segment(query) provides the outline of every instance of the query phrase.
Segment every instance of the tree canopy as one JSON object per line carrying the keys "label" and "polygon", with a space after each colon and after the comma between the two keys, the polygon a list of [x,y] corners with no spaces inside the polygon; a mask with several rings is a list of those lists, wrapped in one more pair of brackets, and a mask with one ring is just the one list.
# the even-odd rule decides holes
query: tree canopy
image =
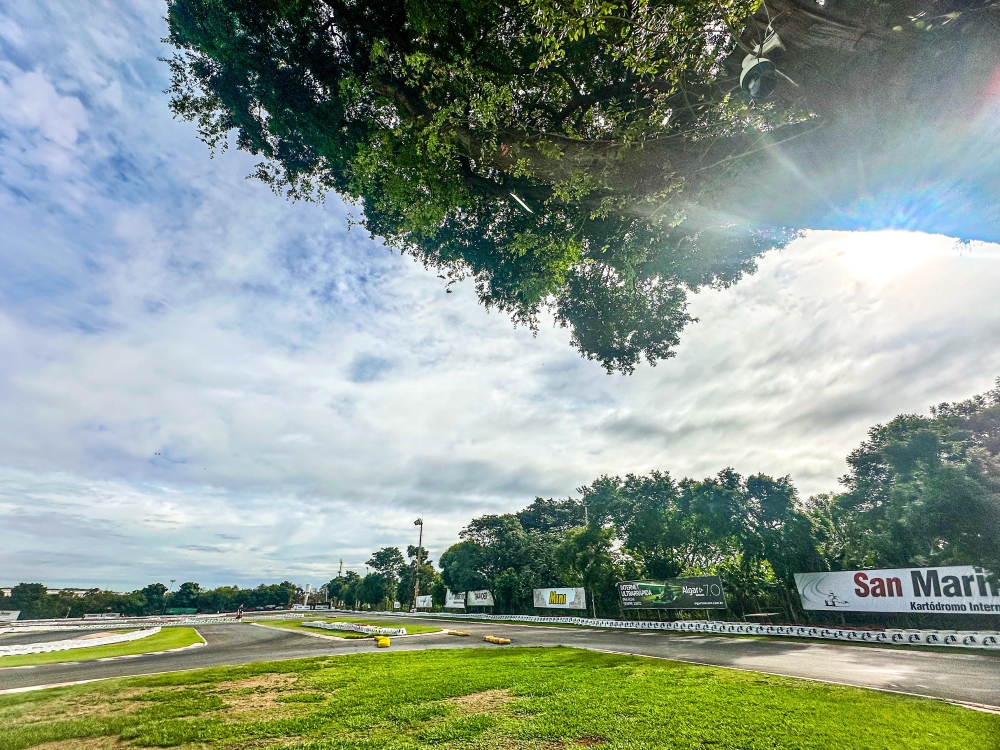
{"label": "tree canopy", "polygon": [[[536,326],[544,308],[570,330],[573,346],[611,371],[630,372],[642,356],[652,363],[669,356],[687,322],[686,299],[690,290],[733,283],[754,269],[755,257],[804,228],[894,226],[929,229],[964,237],[995,237],[998,220],[993,129],[969,127],[988,93],[1000,44],[993,0],[893,0],[876,6],[862,0],[767,0],[466,0],[168,0],[172,109],[177,116],[195,122],[204,141],[217,150],[230,143],[261,157],[255,176],[291,198],[316,198],[331,190],[362,206],[364,227],[453,281],[472,276],[483,305],[506,312],[518,323]],[[753,102],[739,91],[740,62],[771,27],[783,42],[779,90],[770,102]]]}
{"label": "tree canopy", "polygon": [[794,580],[794,573],[845,569],[969,565],[1000,571],[1000,379],[994,390],[962,402],[937,405],[928,416],[902,415],[869,431],[868,439],[848,456],[842,492],[801,498],[788,477],[743,476],[729,467],[706,479],[675,479],[665,472],[600,478],[579,490],[580,497],[558,500],[538,498],[519,513],[476,517],[460,533],[461,539],[441,556],[444,580],[454,590],[489,587],[501,612],[531,611],[531,587],[558,585],[584,586],[597,616],[621,616],[616,586],[619,581],[717,574],[723,579],[731,613],[739,615],[767,610],[783,612],[788,620],[802,617]]}

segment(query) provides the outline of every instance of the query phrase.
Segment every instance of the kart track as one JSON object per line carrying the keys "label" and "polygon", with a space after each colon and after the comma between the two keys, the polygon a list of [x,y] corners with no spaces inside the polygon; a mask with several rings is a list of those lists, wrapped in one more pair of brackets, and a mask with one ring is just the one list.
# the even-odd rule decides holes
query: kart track
{"label": "kart track", "polygon": [[482,641],[485,635],[507,637],[517,646],[566,646],[669,659],[928,696],[1000,711],[1000,657],[979,652],[942,653],[849,645],[673,633],[596,630],[463,621],[456,623],[409,618],[405,621],[462,629],[469,638],[439,633],[392,638],[392,648],[379,650],[372,639],[350,640],[248,623],[208,624],[196,626],[208,645],[197,649],[94,661],[0,669],[0,692],[92,680],[256,662],[375,651],[386,653],[401,650],[459,648],[504,648]]}

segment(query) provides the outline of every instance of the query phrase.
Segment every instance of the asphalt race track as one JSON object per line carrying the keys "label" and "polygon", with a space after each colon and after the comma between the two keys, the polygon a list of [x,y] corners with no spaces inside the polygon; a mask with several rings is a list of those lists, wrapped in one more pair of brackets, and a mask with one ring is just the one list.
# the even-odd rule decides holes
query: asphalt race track
{"label": "asphalt race track", "polygon": [[[971,652],[941,653],[830,644],[669,633],[648,633],[525,626],[502,623],[420,621],[471,633],[467,638],[439,633],[393,638],[390,651],[436,648],[499,648],[481,640],[486,634],[508,637],[518,646],[567,646],[665,658],[889,690],[1000,708],[1000,656]],[[0,691],[19,688],[206,667],[339,654],[378,651],[372,640],[346,640],[245,623],[204,625],[197,628],[208,643],[205,647],[163,654],[98,661],[0,669]]]}
{"label": "asphalt race track", "polygon": [[23,645],[53,641],[73,639],[93,634],[98,631],[83,629],[76,630],[68,629],[49,630],[21,633],[4,634],[0,636],[0,646],[15,645]]}

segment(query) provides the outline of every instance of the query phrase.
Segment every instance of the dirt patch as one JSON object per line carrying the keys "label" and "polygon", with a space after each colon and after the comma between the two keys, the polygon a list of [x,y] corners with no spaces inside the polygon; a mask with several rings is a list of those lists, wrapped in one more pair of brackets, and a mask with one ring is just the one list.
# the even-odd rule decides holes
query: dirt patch
{"label": "dirt patch", "polygon": [[458,707],[461,712],[467,714],[477,714],[488,713],[500,709],[513,699],[508,690],[504,689],[484,691],[450,699],[450,703]]}
{"label": "dirt patch", "polygon": [[564,750],[565,746],[561,743],[550,741],[519,741],[511,739],[506,739],[500,744],[496,746],[499,750]]}
{"label": "dirt patch", "polygon": [[33,747],[32,750],[122,750],[131,746],[123,742],[116,736],[107,736],[105,737],[77,738],[45,743]]}
{"label": "dirt patch", "polygon": [[262,738],[246,740],[233,744],[226,744],[226,750],[278,750],[308,741],[314,741],[318,738],[309,738],[302,736],[288,736],[277,738]]}
{"label": "dirt patch", "polygon": [[280,702],[276,699],[289,692],[298,679],[298,674],[278,673],[269,673],[241,680],[218,683],[214,691],[228,706],[223,711],[227,714],[266,714],[270,718],[276,718],[301,712],[301,705],[291,702]]}
{"label": "dirt patch", "polygon": [[293,673],[268,673],[245,679],[218,683],[215,687],[219,690],[258,689],[263,688],[269,690],[284,690],[292,686],[298,680],[298,675]]}
{"label": "dirt patch", "polygon": [[78,697],[46,703],[32,709],[17,717],[18,723],[26,724],[49,721],[73,719],[83,717],[99,716],[104,717],[123,715],[137,710],[138,706],[129,701],[120,699],[110,700],[102,695],[87,695]]}

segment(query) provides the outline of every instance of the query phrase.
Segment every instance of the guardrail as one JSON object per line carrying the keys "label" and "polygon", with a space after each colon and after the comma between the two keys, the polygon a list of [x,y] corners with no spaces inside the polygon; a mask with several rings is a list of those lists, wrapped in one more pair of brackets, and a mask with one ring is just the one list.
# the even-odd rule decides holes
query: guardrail
{"label": "guardrail", "polygon": [[1000,632],[988,631],[967,631],[900,629],[874,630],[803,625],[765,625],[737,622],[691,620],[666,622],[660,621],[637,621],[572,617],[545,617],[530,615],[491,615],[436,613],[419,613],[392,613],[401,616],[428,618],[525,622],[541,624],[569,624],[584,627],[627,630],[654,630],[729,635],[755,635],[792,637],[866,643],[1000,649]]}
{"label": "guardrail", "polygon": [[355,623],[339,622],[326,623],[322,622],[303,622],[301,626],[306,627],[330,630],[343,631],[348,631],[370,635],[376,635],[399,636],[407,635],[406,628],[389,628],[373,626],[368,626]]}
{"label": "guardrail", "polygon": [[108,645],[139,640],[160,632],[160,626],[129,633],[113,634],[97,638],[73,639],[18,645],[0,646],[0,657],[54,652]]}

